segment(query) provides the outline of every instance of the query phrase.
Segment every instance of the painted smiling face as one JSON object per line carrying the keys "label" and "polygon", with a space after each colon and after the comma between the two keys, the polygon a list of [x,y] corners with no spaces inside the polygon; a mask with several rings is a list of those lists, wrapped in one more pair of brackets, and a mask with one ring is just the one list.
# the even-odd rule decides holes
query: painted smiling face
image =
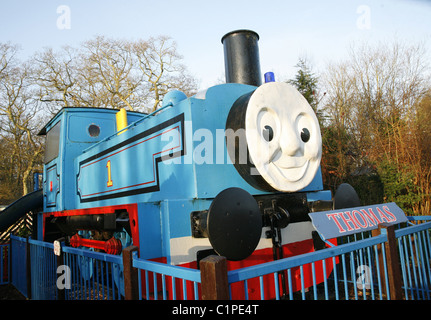
{"label": "painted smiling face", "polygon": [[300,190],[307,186],[313,179],[319,167],[322,153],[320,128],[314,112],[303,96],[292,86],[286,83],[271,82],[260,86],[250,97],[245,115],[245,132],[250,159],[261,176],[271,187],[279,191],[292,192]]}

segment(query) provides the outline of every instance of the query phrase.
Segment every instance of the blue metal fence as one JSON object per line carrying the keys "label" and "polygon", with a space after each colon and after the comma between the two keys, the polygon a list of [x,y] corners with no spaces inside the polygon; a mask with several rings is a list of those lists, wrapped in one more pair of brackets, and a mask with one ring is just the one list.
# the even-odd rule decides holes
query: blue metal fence
{"label": "blue metal fence", "polygon": [[12,235],[10,236],[11,242],[10,249],[11,247],[11,267],[12,275],[11,282],[14,287],[22,294],[26,297],[28,297],[27,290],[27,278],[26,274],[27,270],[27,261],[26,250],[27,242],[25,238],[16,237]]}
{"label": "blue metal fence", "polygon": [[166,264],[145,260],[142,260],[134,257],[133,262],[133,266],[139,270],[138,274],[139,294],[139,299],[153,300],[157,300],[161,299],[166,300],[198,300],[200,296],[200,290],[199,285],[201,281],[201,275],[199,270],[192,269],[175,266],[171,266]]}
{"label": "blue metal fence", "polygon": [[[227,275],[231,298],[251,299],[350,300],[381,300],[390,299],[389,276],[385,247],[388,237],[384,234],[372,237],[368,234],[364,236],[355,236],[353,241],[300,256],[295,256],[250,267],[229,271]],[[30,251],[31,299],[98,299],[107,300],[124,298],[123,267],[123,257],[63,246],[60,258],[53,254],[53,244],[34,240],[28,240],[12,236],[9,250],[11,266],[7,273],[12,275],[11,282],[23,295],[27,296],[27,247]],[[414,218],[413,222],[395,231],[401,269],[403,298],[408,300],[431,299],[431,222],[420,223]],[[196,300],[201,298],[201,271],[140,259],[134,253],[132,263],[138,274],[139,299],[156,300]],[[0,271],[0,277],[4,278],[5,266]],[[431,220],[431,217],[419,217],[420,220]],[[1,250],[6,250],[4,245]]]}
{"label": "blue metal fence", "polygon": [[[364,299],[379,300],[390,299],[388,272],[385,248],[382,244],[387,241],[387,236],[383,234],[375,237],[366,238],[334,247],[300,256],[293,257],[233,271],[228,273],[230,287],[242,283],[244,289],[243,297],[249,300],[248,283],[257,279],[260,284],[260,299],[266,299],[265,291],[262,285],[264,276],[272,275],[274,282],[274,290],[272,294],[277,299],[284,298],[288,299],[315,300],[326,300],[330,299],[343,300],[352,300]],[[431,299],[431,270],[430,266],[431,248],[430,238],[431,222],[427,222],[416,226],[410,226],[396,231],[395,236],[397,240],[401,266],[404,295],[404,299]],[[309,289],[302,286],[300,292],[292,292],[292,271],[295,267],[300,269],[300,278],[304,279],[304,269],[310,268],[313,284]],[[316,280],[316,264],[322,264],[323,268],[334,267],[331,275],[320,284]],[[283,293],[279,275],[283,271],[287,276],[288,290]]]}
{"label": "blue metal fence", "polygon": [[428,222],[395,231],[395,234],[398,242],[403,282],[404,296],[406,300],[429,300],[431,296],[431,241],[430,243],[431,222]]}
{"label": "blue metal fence", "polygon": [[[59,299],[74,300],[110,300],[123,299],[124,293],[124,285],[122,281],[122,257],[80,249],[62,246],[62,254],[61,258],[54,255],[54,247],[52,243],[18,237],[11,235],[11,257],[12,283],[25,297],[35,300],[55,300]],[[30,269],[27,260],[28,253],[30,258]],[[30,281],[30,290],[28,290],[28,278]],[[28,277],[28,270],[30,270],[30,276]]]}
{"label": "blue metal fence", "polygon": [[[249,299],[248,283],[257,279],[260,284],[259,288],[260,292],[259,297],[263,300],[270,296],[276,299],[325,300],[333,299],[338,300],[361,299],[383,299],[383,294],[380,267],[376,264],[377,246],[387,241],[384,235],[361,240],[303,255],[291,257],[267,263],[228,272],[228,280],[231,287],[242,283],[244,289],[243,298]],[[262,285],[264,276],[272,276],[274,283],[274,292],[268,292]],[[299,277],[301,281],[301,289],[295,292],[292,285],[294,281],[292,274],[294,269],[299,269]],[[312,286],[308,288],[304,286],[305,270],[311,271]],[[329,278],[318,274],[317,265],[321,265],[321,269],[326,275],[326,270],[333,269]],[[285,279],[287,283],[285,293],[279,276],[282,272],[286,275]],[[315,280],[320,277],[323,281],[319,283]]]}
{"label": "blue metal fence", "polygon": [[30,260],[31,268],[30,266],[31,292],[31,299],[36,300],[57,300],[57,288],[56,286],[57,276],[56,272],[57,268],[57,263],[56,258],[53,252],[53,244],[51,243],[30,239],[28,240],[30,252]]}
{"label": "blue metal fence", "polygon": [[0,285],[8,284],[10,281],[10,263],[9,254],[10,244],[8,243],[6,244],[0,244]]}
{"label": "blue metal fence", "polygon": [[63,260],[64,270],[60,270],[64,275],[65,282],[68,278],[69,283],[64,283],[65,297],[66,300],[120,300],[124,298],[124,285],[122,276],[123,268],[122,256],[115,256],[83,249],[68,247],[64,246],[62,249],[64,253]]}

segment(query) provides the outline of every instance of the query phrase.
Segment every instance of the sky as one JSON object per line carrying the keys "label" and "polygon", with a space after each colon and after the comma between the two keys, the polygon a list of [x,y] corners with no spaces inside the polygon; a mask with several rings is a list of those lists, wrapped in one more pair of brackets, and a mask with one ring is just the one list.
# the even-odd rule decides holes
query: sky
{"label": "sky", "polygon": [[239,29],[251,29],[260,35],[259,45],[262,74],[268,71],[274,71],[277,80],[292,79],[297,71],[295,67],[300,57],[306,57],[318,74],[328,63],[346,59],[349,46],[366,41],[372,44],[397,39],[408,44],[423,43],[427,50],[428,61],[431,61],[431,0],[283,0],[218,0],[214,1],[200,0],[140,0],[91,0],[39,0],[0,0],[0,43],[10,42],[21,46],[20,58],[25,59],[49,46],[56,50],[65,45],[79,47],[81,43],[98,35],[131,40],[144,39],[161,35],[170,36],[177,44],[177,49],[189,71],[199,82],[200,90],[224,81],[224,62],[221,38],[228,32]]}

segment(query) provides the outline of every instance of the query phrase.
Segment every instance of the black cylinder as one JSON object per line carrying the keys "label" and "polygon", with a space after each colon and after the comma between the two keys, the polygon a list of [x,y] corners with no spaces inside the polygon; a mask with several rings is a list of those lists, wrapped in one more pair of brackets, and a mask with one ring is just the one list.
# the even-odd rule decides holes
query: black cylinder
{"label": "black cylinder", "polygon": [[258,44],[259,36],[256,32],[249,30],[238,30],[227,33],[221,40],[224,47],[225,68],[226,80],[227,83],[238,83],[259,86],[261,85],[261,75]]}

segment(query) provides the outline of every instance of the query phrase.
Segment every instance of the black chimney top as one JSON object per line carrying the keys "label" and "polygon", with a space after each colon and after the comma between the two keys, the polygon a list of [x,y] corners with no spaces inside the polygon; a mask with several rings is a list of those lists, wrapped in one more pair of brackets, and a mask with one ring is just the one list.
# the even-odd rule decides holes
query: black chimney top
{"label": "black chimney top", "polygon": [[256,32],[249,30],[238,30],[227,33],[221,40],[224,48],[226,83],[238,83],[259,86],[262,84],[261,80],[261,76],[258,44],[259,36]]}

